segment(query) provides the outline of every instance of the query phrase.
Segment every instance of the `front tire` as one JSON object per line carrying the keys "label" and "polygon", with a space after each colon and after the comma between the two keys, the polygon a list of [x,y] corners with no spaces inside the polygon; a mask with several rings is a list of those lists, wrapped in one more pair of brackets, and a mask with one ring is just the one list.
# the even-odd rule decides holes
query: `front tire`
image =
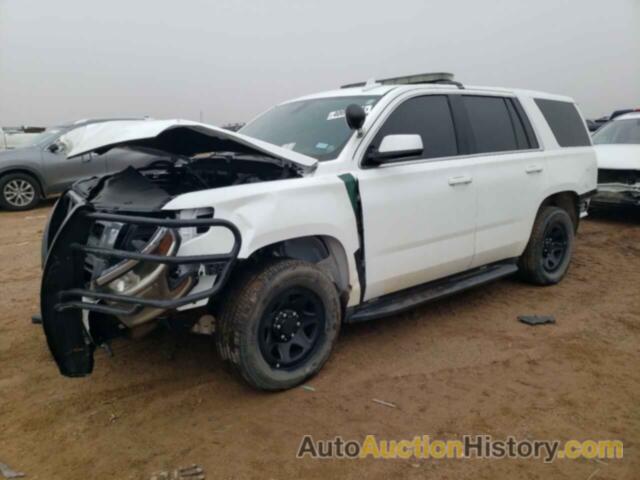
{"label": "front tire", "polygon": [[558,283],[564,276],[568,270],[574,247],[575,232],[574,225],[568,213],[559,207],[549,206],[542,208],[537,215],[529,242],[519,261],[520,276],[525,280],[536,285],[550,285]]}
{"label": "front tire", "polygon": [[20,211],[32,209],[39,203],[40,199],[39,186],[36,180],[30,175],[19,173],[15,173],[6,175],[0,179],[0,207],[6,210],[15,211]]}
{"label": "front tire", "polygon": [[219,354],[253,387],[264,390],[281,390],[291,388],[303,382],[320,370],[329,357],[340,329],[341,311],[337,289],[330,278],[312,263],[285,259],[273,261],[252,272],[247,272],[232,285],[218,315],[216,342]]}

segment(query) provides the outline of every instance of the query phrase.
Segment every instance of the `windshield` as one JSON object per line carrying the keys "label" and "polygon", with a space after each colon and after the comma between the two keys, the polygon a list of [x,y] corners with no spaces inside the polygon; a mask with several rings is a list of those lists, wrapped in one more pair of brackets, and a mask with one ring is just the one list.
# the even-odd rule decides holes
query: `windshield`
{"label": "windshield", "polygon": [[62,129],[55,128],[53,129],[48,129],[37,135],[34,135],[32,139],[30,140],[29,145],[38,145],[42,144],[43,145],[49,143],[57,138],[63,131]]}
{"label": "windshield", "polygon": [[350,104],[355,103],[362,106],[367,114],[380,98],[379,96],[353,96],[347,97],[324,98],[292,102],[277,106],[263,114],[241,129],[240,133],[313,157],[321,161],[335,159],[340,153],[351,136],[352,132],[346,124],[345,115],[345,108]]}
{"label": "windshield", "polygon": [[640,144],[640,118],[633,118],[631,119],[622,119],[613,121],[603,126],[593,135],[593,144]]}

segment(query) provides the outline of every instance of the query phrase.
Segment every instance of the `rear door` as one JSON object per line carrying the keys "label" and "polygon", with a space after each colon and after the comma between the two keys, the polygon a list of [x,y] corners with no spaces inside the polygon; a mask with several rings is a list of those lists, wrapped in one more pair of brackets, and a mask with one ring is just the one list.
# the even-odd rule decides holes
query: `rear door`
{"label": "rear door", "polygon": [[476,207],[476,189],[473,160],[460,155],[465,153],[454,124],[451,105],[447,95],[422,95],[404,100],[390,113],[366,148],[377,148],[387,134],[420,134],[424,148],[423,153],[413,158],[392,159],[387,163],[373,167],[362,167],[358,175],[363,215],[366,279],[365,300],[394,292],[468,269],[473,256]]}
{"label": "rear door", "polygon": [[475,168],[475,177],[478,200],[478,206],[473,267],[519,256],[526,245],[537,209],[546,184],[546,159],[540,150],[534,133],[524,111],[516,98],[497,96],[471,95],[461,95],[459,99],[467,115]]}

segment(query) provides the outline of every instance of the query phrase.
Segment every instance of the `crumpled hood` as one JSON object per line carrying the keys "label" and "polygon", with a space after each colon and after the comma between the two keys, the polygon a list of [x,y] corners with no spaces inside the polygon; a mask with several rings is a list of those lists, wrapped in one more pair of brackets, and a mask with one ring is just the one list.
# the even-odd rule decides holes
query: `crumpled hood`
{"label": "crumpled hood", "polygon": [[598,145],[594,145],[594,150],[596,151],[598,167],[600,169],[631,170],[640,170],[640,145],[632,144],[602,144]]}
{"label": "crumpled hood", "polygon": [[154,149],[176,155],[191,156],[201,153],[220,151],[230,151],[247,154],[265,155],[307,172],[315,171],[318,161],[311,157],[225,129],[192,121],[175,119],[176,120],[150,120],[134,122],[124,121],[114,121],[89,125],[85,128],[69,132],[60,138],[71,147],[66,156],[73,157],[91,152],[102,153],[114,147],[138,147]]}

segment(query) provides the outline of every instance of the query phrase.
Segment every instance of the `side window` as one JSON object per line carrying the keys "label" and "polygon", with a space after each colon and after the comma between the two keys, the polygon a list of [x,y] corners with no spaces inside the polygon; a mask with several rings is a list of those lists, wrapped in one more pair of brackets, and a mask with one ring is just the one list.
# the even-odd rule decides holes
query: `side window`
{"label": "side window", "polygon": [[573,103],[546,99],[535,99],[535,102],[540,109],[551,129],[558,143],[562,147],[566,147],[587,146],[591,145],[590,138],[583,120],[577,110]]}
{"label": "side window", "polygon": [[481,153],[507,151],[512,151],[524,148],[525,134],[521,123],[519,129],[515,127],[506,99],[501,97],[481,96],[470,96],[464,95],[463,100],[469,119],[475,142],[475,153]]}
{"label": "side window", "polygon": [[443,95],[427,95],[408,99],[393,111],[376,135],[370,147],[377,148],[385,136],[396,134],[419,134],[422,139],[424,149],[419,158],[431,158],[451,156],[458,154],[456,136],[451,111],[447,97]]}

